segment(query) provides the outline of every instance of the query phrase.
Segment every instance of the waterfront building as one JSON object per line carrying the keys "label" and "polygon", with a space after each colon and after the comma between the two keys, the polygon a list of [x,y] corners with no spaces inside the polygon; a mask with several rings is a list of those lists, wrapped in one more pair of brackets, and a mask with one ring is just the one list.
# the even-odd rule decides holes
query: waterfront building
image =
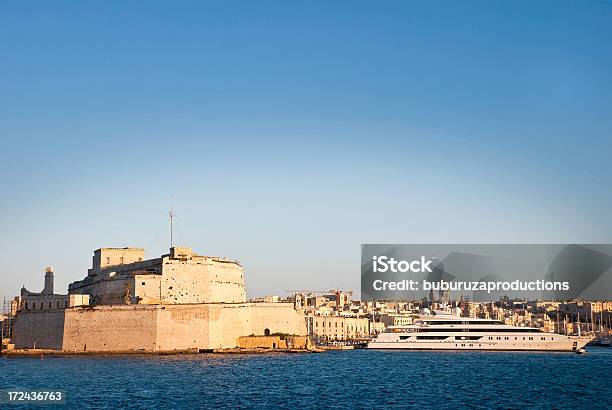
{"label": "waterfront building", "polygon": [[361,318],[338,316],[307,316],[307,329],[311,337],[316,340],[323,341],[343,341],[363,338],[369,336],[370,332],[370,321],[366,318]]}
{"label": "waterfront building", "polygon": [[414,319],[413,315],[390,313],[392,314],[384,314],[380,316],[380,321],[386,325],[384,326],[406,326],[412,324]]}
{"label": "waterfront building", "polygon": [[35,293],[27,290],[24,285],[20,291],[19,310],[40,310],[63,309],[68,307],[68,295],[54,294],[54,275],[53,268],[49,266],[45,269],[44,284],[43,290],[39,293]]}
{"label": "waterfront building", "polygon": [[[95,251],[92,264],[85,278],[70,284],[68,295],[53,295],[52,282],[46,281],[45,290],[39,294],[26,293],[21,305],[27,307],[17,312],[14,327],[14,342],[17,348],[44,348],[68,351],[107,352],[139,351],[146,352],[224,348],[236,348],[240,336],[278,334],[306,335],[304,315],[290,302],[268,303],[247,303],[242,266],[237,261],[225,258],[198,255],[187,247],[173,247],[168,254],[146,261],[143,248],[101,248]],[[62,309],[43,303],[41,310],[39,298],[57,297],[65,303]]]}
{"label": "waterfront building", "polygon": [[69,285],[69,294],[89,294],[93,304],[102,305],[215,303],[236,303],[247,302],[242,268],[238,261],[220,257],[200,256],[187,247],[173,247],[167,255],[148,260],[144,260],[144,248],[100,248],[94,252],[92,266],[83,280],[74,282]]}

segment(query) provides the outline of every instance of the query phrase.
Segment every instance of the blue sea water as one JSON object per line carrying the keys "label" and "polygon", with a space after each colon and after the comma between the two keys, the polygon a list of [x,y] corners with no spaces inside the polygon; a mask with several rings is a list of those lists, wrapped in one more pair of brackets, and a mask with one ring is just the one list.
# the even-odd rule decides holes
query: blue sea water
{"label": "blue sea water", "polygon": [[230,355],[201,354],[197,355],[155,356],[138,355],[114,356],[0,357],[0,389],[61,390],[66,392],[66,402],[56,407],[75,408],[132,408],[153,409],[212,408],[325,408],[408,408],[522,408],[589,409],[608,408],[612,405],[612,349],[592,347],[585,356],[569,353],[373,351],[369,350],[339,351],[316,354]]}

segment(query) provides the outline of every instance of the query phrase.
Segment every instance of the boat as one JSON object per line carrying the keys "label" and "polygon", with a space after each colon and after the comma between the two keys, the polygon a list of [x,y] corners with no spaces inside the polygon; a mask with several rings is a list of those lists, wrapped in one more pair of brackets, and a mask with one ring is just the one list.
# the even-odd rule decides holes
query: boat
{"label": "boat", "polygon": [[570,336],[544,332],[536,328],[507,325],[498,320],[490,319],[461,317],[450,313],[433,311],[433,314],[418,315],[412,325],[402,326],[391,326],[368,343],[367,348],[372,349],[431,350],[478,350],[501,351],[559,351],[578,352],[594,337],[590,336]]}
{"label": "boat", "polygon": [[589,346],[608,347],[610,347],[610,339],[607,337],[601,337],[591,340],[588,344]]}

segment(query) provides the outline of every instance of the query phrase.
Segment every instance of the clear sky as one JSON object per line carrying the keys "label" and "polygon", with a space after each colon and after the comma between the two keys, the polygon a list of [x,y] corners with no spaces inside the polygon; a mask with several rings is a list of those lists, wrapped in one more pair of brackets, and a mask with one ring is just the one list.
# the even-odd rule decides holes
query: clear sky
{"label": "clear sky", "polygon": [[243,262],[249,297],[282,293],[286,289],[342,287],[359,290],[361,243],[523,243],[612,242],[612,1],[476,1],[169,2],[44,2],[2,1],[0,11],[0,295],[16,295],[22,284],[34,291],[42,289],[44,266],[55,266],[56,291],[65,292],[68,283],[84,277],[94,249],[105,246],[143,246],[151,258],[168,251],[168,208],[175,207],[177,241],[203,254],[233,257]]}

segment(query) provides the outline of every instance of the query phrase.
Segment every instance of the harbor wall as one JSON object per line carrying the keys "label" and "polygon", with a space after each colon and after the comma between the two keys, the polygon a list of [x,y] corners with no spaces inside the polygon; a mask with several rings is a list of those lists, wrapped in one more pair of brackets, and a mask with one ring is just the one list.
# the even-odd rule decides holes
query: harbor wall
{"label": "harbor wall", "polygon": [[154,351],[156,336],[156,310],[141,306],[101,306],[94,308],[79,308],[66,310],[66,319],[64,327],[64,339],[62,347],[64,351],[84,352],[91,351],[95,352],[122,351]]}
{"label": "harbor wall", "polygon": [[54,311],[21,311],[15,318],[13,325],[13,336],[12,341],[16,348],[44,348],[61,350],[63,346],[63,339],[65,319],[65,310],[56,310]]}
{"label": "harbor wall", "polygon": [[281,336],[243,336],[238,339],[238,347],[244,349],[258,349],[262,348],[267,349],[299,349],[303,350],[308,349],[309,345],[308,340],[308,336],[287,336],[282,339]]}
{"label": "harbor wall", "polygon": [[86,307],[77,307],[55,312],[23,312],[17,315],[16,328],[16,348],[33,348],[36,340],[36,347],[74,352],[122,352],[133,351],[150,352],[198,349],[233,348],[238,346],[238,338],[244,336],[280,333],[304,336],[306,332],[304,316],[295,310],[292,303],[251,303],[219,304],[148,305],[129,305]]}
{"label": "harbor wall", "polygon": [[238,338],[242,336],[282,333],[298,335],[306,335],[306,330],[304,316],[297,312],[290,303],[246,303],[240,304],[164,305],[158,311],[157,344],[156,350],[161,351],[177,349],[199,349],[232,348],[238,346]]}

